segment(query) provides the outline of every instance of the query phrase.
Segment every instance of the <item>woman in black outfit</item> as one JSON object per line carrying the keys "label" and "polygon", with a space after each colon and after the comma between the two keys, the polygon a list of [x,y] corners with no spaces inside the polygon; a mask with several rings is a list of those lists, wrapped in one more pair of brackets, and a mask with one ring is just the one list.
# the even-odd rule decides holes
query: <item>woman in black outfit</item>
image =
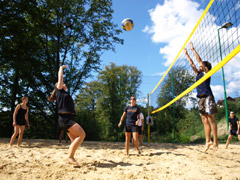
{"label": "woman in black outfit", "polygon": [[28,98],[29,97],[25,96],[21,98],[22,102],[23,103],[18,104],[15,109],[13,116],[13,121],[14,133],[11,138],[10,143],[10,145],[11,147],[17,135],[19,135],[18,138],[18,146],[19,148],[22,141],[23,134],[25,129],[26,121],[29,129],[30,127],[28,117],[28,108],[26,104],[28,103]]}
{"label": "woman in black outfit", "polygon": [[83,141],[85,137],[85,133],[81,126],[77,123],[74,121],[75,113],[74,105],[73,100],[71,96],[67,91],[67,87],[63,82],[63,69],[68,67],[66,65],[62,65],[59,69],[58,76],[58,81],[55,85],[55,88],[48,100],[52,102],[56,100],[58,109],[59,119],[58,118],[59,125],[62,130],[66,130],[69,137],[71,141],[71,146],[70,144],[69,150],[68,163],[71,164],[75,165],[79,165],[76,160],[75,161],[74,155],[77,149],[81,144]]}

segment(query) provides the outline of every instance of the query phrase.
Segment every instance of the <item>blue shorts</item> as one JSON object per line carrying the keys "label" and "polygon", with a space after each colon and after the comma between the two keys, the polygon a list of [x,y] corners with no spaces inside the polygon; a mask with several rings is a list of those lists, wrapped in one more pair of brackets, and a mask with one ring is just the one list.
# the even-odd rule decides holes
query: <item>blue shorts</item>
{"label": "blue shorts", "polygon": [[137,125],[129,126],[125,125],[124,127],[124,131],[127,132],[139,132],[139,129]]}

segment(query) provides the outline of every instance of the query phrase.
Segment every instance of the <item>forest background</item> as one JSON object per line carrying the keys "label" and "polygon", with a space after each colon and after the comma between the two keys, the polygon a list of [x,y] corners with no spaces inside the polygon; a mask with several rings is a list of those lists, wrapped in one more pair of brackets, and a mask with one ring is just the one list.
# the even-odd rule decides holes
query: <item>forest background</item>
{"label": "forest background", "polygon": [[[83,128],[87,135],[85,140],[104,141],[124,141],[125,136],[122,128],[117,127],[124,108],[128,105],[130,97],[139,95],[139,87],[142,81],[142,73],[134,66],[110,64],[101,69],[101,56],[104,51],[113,50],[116,44],[124,44],[124,40],[118,37],[122,30],[112,20],[113,9],[111,0],[101,0],[61,1],[57,0],[49,1],[43,0],[37,1],[29,0],[27,1],[0,1],[0,19],[1,23],[0,36],[0,131],[0,137],[10,137],[13,131],[12,122],[12,116],[16,106],[23,95],[29,95],[29,119],[31,128],[26,130],[24,138],[55,139],[59,137],[60,130],[58,126],[58,115],[55,102],[50,104],[47,100],[57,81],[57,74],[59,67],[64,64],[70,66],[64,73],[64,80],[69,88],[69,93],[74,97],[76,112],[76,120]],[[174,104],[174,114],[172,106],[152,116],[155,125],[151,127],[151,141],[158,142],[175,142],[186,143],[192,141],[192,136],[197,136],[196,142],[204,140],[203,126],[196,106],[190,109],[186,108],[186,98],[191,98],[189,94]],[[174,69],[173,78],[175,85],[175,92],[180,92],[194,82],[194,77],[186,75],[187,71],[183,69]],[[161,91],[158,96],[158,106],[160,107],[173,98],[171,83],[172,79],[166,79],[163,83]],[[217,122],[226,123],[224,107],[218,107],[216,118]],[[237,112],[240,106],[238,98],[232,102],[228,102],[228,109]],[[151,108],[146,104],[139,104],[141,112],[147,117]],[[145,125],[144,141],[147,139],[147,126]],[[97,80],[90,80],[93,74],[97,74]],[[196,99],[192,98],[192,102],[196,104]],[[223,135],[222,139],[226,139],[227,135]],[[185,82],[187,84],[181,84],[177,82]],[[185,81],[178,78],[187,78]]]}

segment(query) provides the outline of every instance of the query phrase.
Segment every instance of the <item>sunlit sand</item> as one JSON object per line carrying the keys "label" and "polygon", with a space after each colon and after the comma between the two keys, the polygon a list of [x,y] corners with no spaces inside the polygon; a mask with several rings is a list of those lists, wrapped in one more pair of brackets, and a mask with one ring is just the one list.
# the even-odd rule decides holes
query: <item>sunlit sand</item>
{"label": "sunlit sand", "polygon": [[174,180],[179,179],[236,179],[240,178],[240,143],[231,143],[228,149],[225,149],[225,144],[219,144],[217,152],[212,150],[212,145],[205,154],[205,144],[160,144],[152,143],[149,145],[140,146],[141,153],[140,155],[132,145],[128,156],[125,155],[124,143],[104,142],[92,142],[84,141],[82,145],[76,152],[75,158],[79,165],[75,166],[68,163],[68,149],[69,145],[63,140],[61,144],[56,140],[31,139],[31,140],[24,139],[20,149],[15,143],[12,147],[7,147],[10,139],[0,138],[0,180],[31,179],[60,179],[64,180],[69,179],[104,180],[109,179],[151,179],[170,179]]}

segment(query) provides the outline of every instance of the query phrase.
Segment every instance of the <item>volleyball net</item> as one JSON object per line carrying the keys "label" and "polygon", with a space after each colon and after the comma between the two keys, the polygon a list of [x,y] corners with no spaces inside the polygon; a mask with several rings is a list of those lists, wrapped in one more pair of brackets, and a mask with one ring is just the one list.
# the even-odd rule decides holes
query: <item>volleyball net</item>
{"label": "volleyball net", "polygon": [[[214,74],[233,58],[240,52],[240,0],[211,0],[202,15],[175,58],[156,86],[150,94],[150,106],[154,107],[152,113],[153,114],[166,108],[175,102],[186,104],[189,99],[194,96],[194,89],[203,82]],[[195,76],[184,52],[184,48],[186,48],[189,55],[198,69],[198,63],[193,52],[190,48],[190,42],[192,42],[195,49],[203,61],[207,61],[211,63],[212,69],[199,80],[195,83]]]}

